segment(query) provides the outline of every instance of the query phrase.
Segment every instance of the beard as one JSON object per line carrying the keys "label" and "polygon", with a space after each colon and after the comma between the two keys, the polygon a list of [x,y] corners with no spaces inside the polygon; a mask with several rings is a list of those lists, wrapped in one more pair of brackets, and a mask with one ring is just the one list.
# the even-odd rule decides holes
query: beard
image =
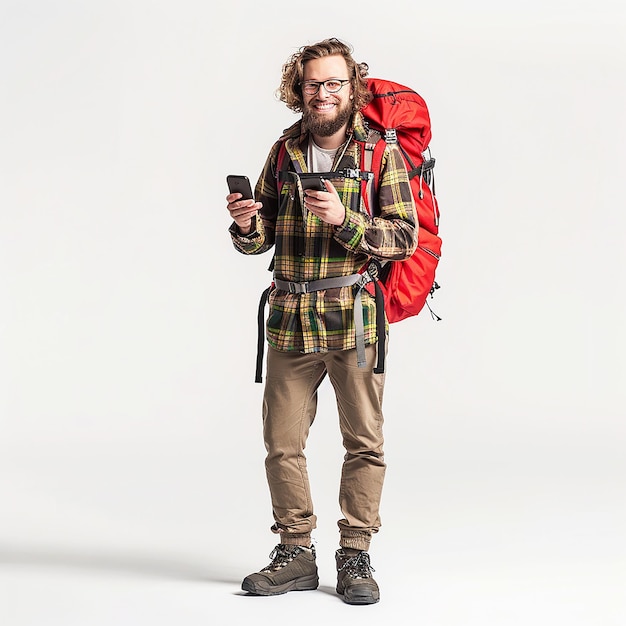
{"label": "beard", "polygon": [[302,119],[304,128],[314,135],[322,137],[332,136],[342,128],[350,119],[352,115],[352,103],[348,102],[343,105],[339,105],[333,118],[323,115],[318,114],[312,106],[308,105],[304,111]]}

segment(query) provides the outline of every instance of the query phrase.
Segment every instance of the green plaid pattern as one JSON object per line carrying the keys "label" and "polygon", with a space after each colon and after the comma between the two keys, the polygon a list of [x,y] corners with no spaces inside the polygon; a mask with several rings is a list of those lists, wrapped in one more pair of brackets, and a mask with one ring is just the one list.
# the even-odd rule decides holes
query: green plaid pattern
{"label": "green plaid pattern", "polygon": [[[395,145],[387,146],[382,164],[376,217],[372,218],[366,213],[361,195],[361,181],[340,177],[330,178],[346,208],[346,219],[340,227],[330,225],[303,209],[302,190],[296,180],[284,182],[279,200],[275,171],[280,141],[284,141],[291,163],[297,162],[303,172],[308,172],[306,160],[308,134],[302,132],[301,122],[296,122],[272,148],[256,186],[255,196],[263,205],[253,233],[242,237],[233,223],[230,230],[234,245],[241,253],[260,254],[274,247],[274,272],[276,277],[287,281],[302,282],[357,273],[373,258],[381,260],[403,260],[411,256],[417,245],[417,217],[405,165],[401,154]],[[291,294],[275,289],[270,292],[266,332],[269,345],[281,351],[319,352],[356,348],[353,287],[344,287],[303,294]],[[348,167],[357,168],[360,162],[360,141],[366,141],[368,132],[361,115],[357,113],[354,117],[350,140],[342,159],[334,164],[333,170]],[[366,345],[377,342],[375,302],[368,292],[363,292],[363,314]],[[342,156],[339,149],[337,160]]]}

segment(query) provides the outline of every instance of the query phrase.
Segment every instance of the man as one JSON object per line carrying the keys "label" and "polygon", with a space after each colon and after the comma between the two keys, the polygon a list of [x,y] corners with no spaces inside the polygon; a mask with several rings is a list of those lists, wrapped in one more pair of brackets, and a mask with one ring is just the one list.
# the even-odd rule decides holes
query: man
{"label": "man", "polygon": [[[337,591],[348,604],[373,604],[380,599],[379,587],[373,577],[369,554],[370,540],[380,527],[379,507],[386,465],[383,457],[382,412],[384,373],[374,373],[378,342],[375,299],[363,287],[363,270],[370,260],[403,260],[411,256],[417,246],[417,217],[404,162],[396,145],[387,146],[380,175],[375,217],[370,217],[364,209],[361,180],[345,173],[358,168],[360,151],[369,134],[360,110],[370,99],[366,81],[368,65],[354,62],[349,46],[334,38],[301,48],[284,65],[279,93],[281,101],[303,116],[273,145],[255,189],[255,200],[243,200],[241,194],[227,195],[228,209],[234,221],[229,229],[236,249],[245,254],[258,254],[274,248],[274,286],[270,293],[266,335],[269,344],[263,406],[263,430],[267,455],[265,463],[275,523],[270,529],[281,537],[268,566],[244,579],[242,589],[256,595],[274,595],[293,590],[314,590],[319,584],[311,533],[316,526],[303,449],[316,411],[317,389],[327,374],[335,391],[345,453],[339,495],[343,518],[339,520],[339,548],[335,554],[338,574]],[[324,190],[303,190],[303,181],[310,172],[323,172]],[[277,172],[278,154],[284,144],[288,172]]]}

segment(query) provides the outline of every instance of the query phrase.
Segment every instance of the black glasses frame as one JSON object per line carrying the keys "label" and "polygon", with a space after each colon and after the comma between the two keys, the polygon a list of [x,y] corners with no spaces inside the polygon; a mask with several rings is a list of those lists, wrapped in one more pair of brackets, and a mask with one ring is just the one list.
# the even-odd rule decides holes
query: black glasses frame
{"label": "black glasses frame", "polygon": [[[346,84],[350,83],[350,79],[344,79],[332,78],[324,81],[303,81],[300,85],[304,94],[309,95],[316,95],[319,91],[322,85],[327,92],[328,93],[338,93]],[[327,83],[340,83],[340,86],[336,89],[331,90],[327,87]]]}

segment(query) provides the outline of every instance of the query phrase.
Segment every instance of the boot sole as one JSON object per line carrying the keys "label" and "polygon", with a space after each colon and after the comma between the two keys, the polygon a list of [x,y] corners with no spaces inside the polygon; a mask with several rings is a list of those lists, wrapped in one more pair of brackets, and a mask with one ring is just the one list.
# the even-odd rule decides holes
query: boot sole
{"label": "boot sole", "polygon": [[279,595],[292,591],[305,591],[318,589],[319,579],[317,575],[307,577],[303,577],[278,585],[269,585],[265,586],[246,577],[243,581],[241,586],[242,590],[254,595],[268,596]]}
{"label": "boot sole", "polygon": [[366,605],[373,604],[379,602],[380,598],[379,594],[374,595],[373,593],[354,594],[346,595],[343,589],[338,588],[336,590],[338,594],[342,596],[343,601],[348,604],[355,605]]}

